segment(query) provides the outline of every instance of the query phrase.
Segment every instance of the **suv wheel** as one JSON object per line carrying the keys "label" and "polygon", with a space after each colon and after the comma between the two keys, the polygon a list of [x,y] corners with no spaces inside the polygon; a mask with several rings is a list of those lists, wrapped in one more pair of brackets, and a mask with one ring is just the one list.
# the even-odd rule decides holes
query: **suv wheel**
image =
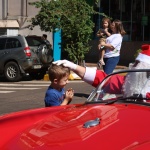
{"label": "suv wheel", "polygon": [[8,62],[5,66],[4,73],[5,77],[8,81],[15,82],[20,80],[22,76],[21,75],[20,70],[17,64],[18,63],[12,62]]}

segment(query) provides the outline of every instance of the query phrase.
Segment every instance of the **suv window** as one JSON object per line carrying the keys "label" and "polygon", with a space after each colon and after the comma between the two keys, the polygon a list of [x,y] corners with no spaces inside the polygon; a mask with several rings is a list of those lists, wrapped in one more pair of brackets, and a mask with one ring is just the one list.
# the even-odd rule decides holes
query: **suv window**
{"label": "suv window", "polygon": [[42,44],[43,42],[41,38],[37,37],[26,37],[27,42],[29,46],[38,46]]}
{"label": "suv window", "polygon": [[21,44],[19,40],[14,38],[9,38],[8,40],[7,38],[6,45],[6,49],[17,48],[21,47]]}
{"label": "suv window", "polygon": [[2,38],[1,40],[0,38],[0,50],[6,49],[5,48],[6,38]]}

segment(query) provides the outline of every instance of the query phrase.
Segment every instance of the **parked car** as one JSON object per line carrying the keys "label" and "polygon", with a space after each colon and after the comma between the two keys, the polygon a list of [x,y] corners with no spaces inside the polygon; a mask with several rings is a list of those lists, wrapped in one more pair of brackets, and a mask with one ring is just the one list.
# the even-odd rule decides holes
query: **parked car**
{"label": "parked car", "polygon": [[42,78],[43,76],[46,72],[49,66],[53,60],[52,53],[52,49],[43,42],[40,36],[27,36],[18,35],[14,36],[0,36],[0,74],[4,75],[7,80],[10,81],[19,81],[25,73],[29,73],[31,77]]}
{"label": "parked car", "polygon": [[[113,79],[114,75],[119,74],[116,72],[108,75],[90,95],[84,104],[72,104],[64,106],[49,107],[23,111],[4,115],[0,117],[0,135],[1,133],[0,148],[2,150],[25,150],[38,149],[43,150],[47,149],[54,150],[68,150],[72,149],[85,150],[92,150],[90,149],[99,150],[111,150],[109,149],[118,150],[127,150],[131,149],[142,150],[146,150],[150,149],[150,103],[148,102],[150,99],[140,95],[143,89],[148,86],[150,77],[149,73],[150,69],[148,70],[129,70],[128,72],[136,71],[139,73],[144,73],[148,75],[147,80],[142,87],[136,87],[139,89],[139,93],[126,97],[121,94],[117,94],[115,89],[110,92],[108,86],[111,86],[109,80]],[[119,72],[121,76],[125,76],[127,72],[125,70]]]}

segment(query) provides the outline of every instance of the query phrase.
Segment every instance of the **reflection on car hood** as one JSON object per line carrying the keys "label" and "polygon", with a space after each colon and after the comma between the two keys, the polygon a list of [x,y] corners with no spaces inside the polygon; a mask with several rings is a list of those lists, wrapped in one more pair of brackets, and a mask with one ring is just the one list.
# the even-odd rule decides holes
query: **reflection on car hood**
{"label": "reflection on car hood", "polygon": [[[150,129],[149,131],[150,123],[149,119],[150,113],[150,108],[142,106],[129,104],[129,105],[122,104],[110,105],[72,105],[64,107],[60,107],[39,109],[35,110],[31,112],[27,111],[16,114],[1,117],[0,122],[0,132],[3,138],[0,143],[0,149],[13,149],[17,150],[30,149],[58,149],[65,150],[73,148],[76,149],[89,149],[93,148],[97,150],[101,148],[102,149],[108,149],[112,147],[116,150],[131,148],[136,147],[140,145],[140,147],[149,146],[150,138]],[[91,120],[95,120],[96,118],[100,118],[100,122],[94,126],[87,128],[84,127],[84,124]]]}

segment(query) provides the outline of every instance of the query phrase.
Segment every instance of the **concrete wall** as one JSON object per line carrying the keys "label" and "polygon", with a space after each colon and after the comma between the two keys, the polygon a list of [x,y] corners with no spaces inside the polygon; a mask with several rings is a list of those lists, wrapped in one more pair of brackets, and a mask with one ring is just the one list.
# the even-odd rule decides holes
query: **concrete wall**
{"label": "concrete wall", "polygon": [[34,35],[41,36],[43,34],[47,34],[48,38],[47,38],[53,45],[53,37],[51,32],[47,32],[41,31],[40,27],[38,26],[37,26],[31,30],[29,28],[31,18],[38,14],[39,9],[38,9],[33,6],[28,4],[30,2],[34,2],[37,0],[0,0],[0,20],[16,20],[18,22],[19,26],[19,29],[18,27],[14,28],[18,30],[18,34],[25,35]]}
{"label": "concrete wall", "polygon": [[[147,43],[145,42],[140,41],[136,42],[125,42],[125,40],[122,44],[120,58],[119,64],[118,65],[128,66],[130,64],[128,63],[134,62],[135,59],[134,56],[137,50],[140,49],[142,44]],[[90,44],[92,47],[90,51],[85,55],[85,60],[86,62],[97,63],[99,58],[99,52],[97,48],[98,42],[98,40],[92,40],[90,43]],[[150,42],[147,42],[148,45]]]}

